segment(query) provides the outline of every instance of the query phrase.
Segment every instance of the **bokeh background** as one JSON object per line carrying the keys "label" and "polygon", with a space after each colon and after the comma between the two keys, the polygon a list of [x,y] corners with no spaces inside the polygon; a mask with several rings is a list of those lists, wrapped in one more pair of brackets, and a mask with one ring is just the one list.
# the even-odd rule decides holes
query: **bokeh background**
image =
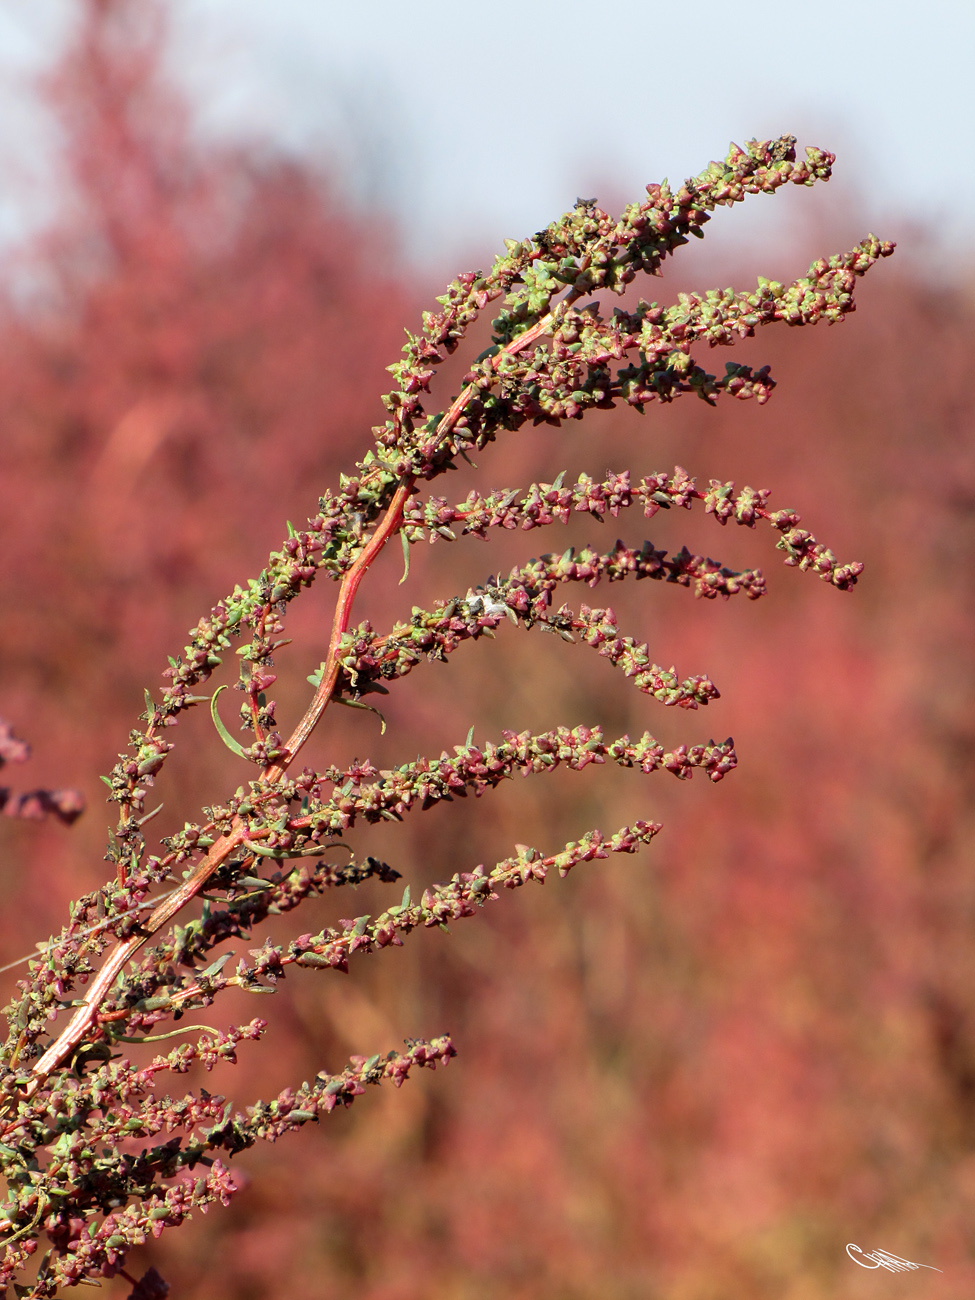
{"label": "bokeh background", "polygon": [[[357,837],[419,885],[506,855],[517,840],[551,851],[588,828],[652,816],[666,825],[651,850],[508,896],[473,919],[361,961],[349,976],[300,972],[266,1005],[227,1009],[271,1019],[270,1037],[224,1077],[195,1080],[244,1103],[365,1053],[450,1029],[461,1054],[448,1070],[361,1098],[351,1110],[235,1163],[248,1182],[230,1208],[165,1235],[150,1255],[182,1300],[355,1296],[368,1300],[850,1300],[868,1296],[971,1297],[975,1283],[975,874],[973,870],[975,502],[971,225],[975,191],[960,151],[972,118],[957,73],[972,14],[934,3],[920,17],[892,6],[743,4],[722,18],[706,3],[693,20],[655,7],[610,21],[574,5],[498,5],[481,26],[438,5],[347,12],[320,6],[68,0],[62,4],[0,7],[6,122],[0,305],[1,711],[35,747],[22,781],[83,788],[90,808],[74,828],[0,821],[0,965],[61,925],[69,899],[101,881],[107,817],[100,782],[186,628],[263,559],[364,447],[403,331],[459,268],[485,264],[502,236],[530,233],[583,193],[612,205],[639,195],[646,180],[697,172],[735,136],[779,134],[841,150],[839,180],[719,214],[704,246],[684,250],[646,294],[670,302],[682,288],[801,275],[814,256],[848,247],[872,226],[902,247],[861,285],[859,312],[837,329],[766,330],[735,357],[771,367],[780,385],[767,407],[683,401],[641,417],[618,411],[496,445],[437,492],[631,468],[637,476],[681,464],[698,476],[768,487],[841,556],[868,564],[857,591],[844,595],[781,565],[771,539],[691,515],[621,518],[623,536],[765,567],[771,594],[758,604],[696,602],[681,588],[613,590],[621,622],[685,674],[707,670],[723,692],[707,712],[671,717],[580,649],[513,629],[414,674],[389,699],[387,735],[365,714],[332,715],[308,751],[319,763],[368,753],[380,765],[514,728],[601,723],[608,736],[651,729],[667,744],[734,735],[742,766],[720,786],[591,769],[527,781]],[[533,551],[616,537],[587,518],[553,534],[425,546],[402,588],[400,554],[384,556],[360,609],[378,625],[484,579]],[[242,779],[205,717],[188,718],[159,788],[162,833]],[[316,590],[294,607],[275,692],[282,722],[298,717],[327,632],[331,589]],[[856,1268],[843,1249],[848,1241],[939,1267],[900,1276]],[[376,907],[368,890],[309,905],[303,930]],[[459,369],[445,367],[443,406]]]}

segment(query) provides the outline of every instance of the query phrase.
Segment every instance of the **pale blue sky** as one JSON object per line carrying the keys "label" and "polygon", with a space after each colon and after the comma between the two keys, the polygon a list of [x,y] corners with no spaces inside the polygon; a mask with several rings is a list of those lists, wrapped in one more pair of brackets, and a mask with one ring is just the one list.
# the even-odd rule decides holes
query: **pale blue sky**
{"label": "pale blue sky", "polygon": [[[725,152],[729,141],[789,131],[839,153],[836,178],[824,193],[725,217],[718,239],[771,240],[784,221],[838,222],[855,209],[856,232],[866,222],[884,235],[912,242],[912,223],[941,227],[941,248],[971,250],[975,228],[974,97],[975,3],[942,0],[701,0],[684,4],[642,0],[619,6],[580,0],[493,0],[491,5],[435,0],[366,0],[338,5],[321,0],[172,0],[174,67],[200,103],[202,126],[211,133],[258,136],[343,165],[360,200],[388,205],[403,225],[405,251],[422,266],[445,265],[462,252],[486,256],[506,237],[529,234],[584,194],[616,202],[638,196],[650,179],[682,179]],[[19,167],[31,169],[33,122],[22,75],[54,52],[71,0],[0,0],[0,107],[5,158],[19,140]]]}

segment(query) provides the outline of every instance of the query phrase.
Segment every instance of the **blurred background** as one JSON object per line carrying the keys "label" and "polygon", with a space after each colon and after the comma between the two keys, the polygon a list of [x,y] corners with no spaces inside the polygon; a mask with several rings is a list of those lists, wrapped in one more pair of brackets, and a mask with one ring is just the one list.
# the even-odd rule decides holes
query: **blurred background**
{"label": "blurred background", "polygon": [[[868,565],[852,595],[781,566],[771,538],[683,512],[504,537],[417,549],[404,587],[399,553],[384,555],[360,608],[379,627],[542,550],[625,538],[765,567],[771,594],[759,604],[696,602],[681,588],[596,591],[662,663],[712,675],[723,696],[705,712],[672,717],[582,649],[512,628],[413,674],[389,699],[385,737],[373,717],[335,710],[308,750],[317,765],[361,755],[383,766],[502,730],[600,723],[608,736],[652,730],[667,745],[734,735],[742,766],[719,786],[601,769],[535,778],[356,837],[417,886],[507,855],[517,840],[551,852],[589,828],[649,817],[666,824],[652,848],[504,898],[476,917],[335,973],[292,975],[269,1008],[244,1000],[224,1015],[270,1018],[269,1046],[243,1051],[236,1071],[192,1080],[244,1103],[415,1035],[454,1034],[459,1059],[234,1163],[248,1183],[229,1208],[168,1234],[131,1269],[157,1264],[181,1300],[357,1295],[366,1300],[859,1300],[859,1296],[970,1297],[975,1286],[975,890],[973,835],[975,484],[972,239],[975,181],[960,149],[974,126],[961,61],[972,47],[972,10],[859,3],[699,5],[681,27],[656,3],[610,21],[582,3],[494,5],[489,21],[440,3],[358,10],[289,2],[66,0],[0,6],[2,146],[0,337],[0,711],[35,748],[19,782],[83,788],[89,810],[73,828],[0,821],[0,965],[61,925],[69,899],[101,882],[107,815],[100,783],[184,631],[263,560],[366,446],[402,336],[448,279],[592,193],[610,208],[640,196],[646,181],[695,174],[735,140],[789,131],[840,154],[835,181],[718,213],[702,246],[683,250],[644,295],[671,302],[681,289],[801,275],[815,256],[848,248],[872,227],[901,247],[860,286],[858,313],[837,329],[769,330],[736,350],[735,360],[771,365],[779,387],[768,405],[692,402],[525,432],[433,489],[451,495],[585,472],[673,470],[768,488],[841,557]],[[243,779],[206,717],[187,717],[158,792],[164,834]],[[299,716],[327,634],[333,591],[323,586],[294,606],[274,692],[285,727]],[[302,930],[385,905],[367,887],[307,905]],[[844,1253],[847,1241],[942,1268],[899,1276],[861,1270]],[[462,371],[444,367],[441,408]]]}

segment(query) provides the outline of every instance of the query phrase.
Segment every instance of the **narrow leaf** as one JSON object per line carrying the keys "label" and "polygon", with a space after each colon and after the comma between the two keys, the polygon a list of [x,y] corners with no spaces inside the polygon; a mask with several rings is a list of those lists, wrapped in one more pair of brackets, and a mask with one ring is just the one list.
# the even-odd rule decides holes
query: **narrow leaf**
{"label": "narrow leaf", "polygon": [[385,734],[387,725],[384,716],[378,709],[359,700],[351,700],[340,697],[334,697],[333,702],[347,707],[367,710],[374,713],[381,720],[381,734]]}
{"label": "narrow leaf", "polygon": [[200,978],[210,978],[218,974],[226,963],[234,955],[233,951],[228,951],[215,960],[213,963],[200,973]]}
{"label": "narrow leaf", "polygon": [[401,529],[400,532],[404,558],[404,573],[398,585],[402,585],[408,579],[410,564],[410,544],[405,531]]}
{"label": "narrow leaf", "polygon": [[219,736],[227,747],[238,756],[246,759],[248,756],[244,748],[229,732],[223,723],[217,710],[217,700],[222,691],[228,689],[225,683],[215,691],[210,700],[210,706],[211,716]]}
{"label": "narrow leaf", "polygon": [[281,859],[286,855],[286,851],[266,846],[255,841],[245,840],[243,844],[247,851],[259,856]]}

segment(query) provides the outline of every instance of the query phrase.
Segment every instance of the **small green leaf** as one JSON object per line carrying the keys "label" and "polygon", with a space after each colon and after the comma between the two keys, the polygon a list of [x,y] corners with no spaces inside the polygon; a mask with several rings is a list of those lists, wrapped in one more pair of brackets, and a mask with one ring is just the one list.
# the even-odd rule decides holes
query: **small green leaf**
{"label": "small green leaf", "polygon": [[286,856],[286,852],[279,849],[266,846],[255,841],[245,840],[243,844],[247,851],[259,856],[281,859]]}
{"label": "small green leaf", "polygon": [[234,955],[233,951],[229,951],[223,954],[201,973],[201,978],[211,978],[219,973],[228,960]]}
{"label": "small green leaf", "polygon": [[113,785],[112,780],[108,777],[104,775],[100,775],[99,778],[102,781],[110,788],[108,789],[113,789]]}
{"label": "small green leaf", "polygon": [[472,725],[468,733],[465,744],[465,748],[470,748],[472,744],[474,731],[474,725]]}
{"label": "small green leaf", "polygon": [[160,804],[154,809],[137,820],[136,824],[141,827],[157,816],[162,809],[164,805]]}
{"label": "small green leaf", "polygon": [[334,697],[333,702],[347,707],[367,710],[374,713],[381,720],[381,734],[384,735],[387,727],[386,721],[382,713],[374,707],[358,700],[351,700],[340,697]]}
{"label": "small green leaf", "polygon": [[400,532],[404,558],[404,573],[398,585],[402,585],[408,579],[410,564],[410,544],[405,531],[401,529]]}
{"label": "small green leaf", "polygon": [[222,691],[228,689],[225,683],[215,691],[210,700],[210,706],[211,716],[219,736],[227,747],[238,756],[246,759],[248,756],[244,748],[229,732],[223,723],[217,710],[217,700]]}

